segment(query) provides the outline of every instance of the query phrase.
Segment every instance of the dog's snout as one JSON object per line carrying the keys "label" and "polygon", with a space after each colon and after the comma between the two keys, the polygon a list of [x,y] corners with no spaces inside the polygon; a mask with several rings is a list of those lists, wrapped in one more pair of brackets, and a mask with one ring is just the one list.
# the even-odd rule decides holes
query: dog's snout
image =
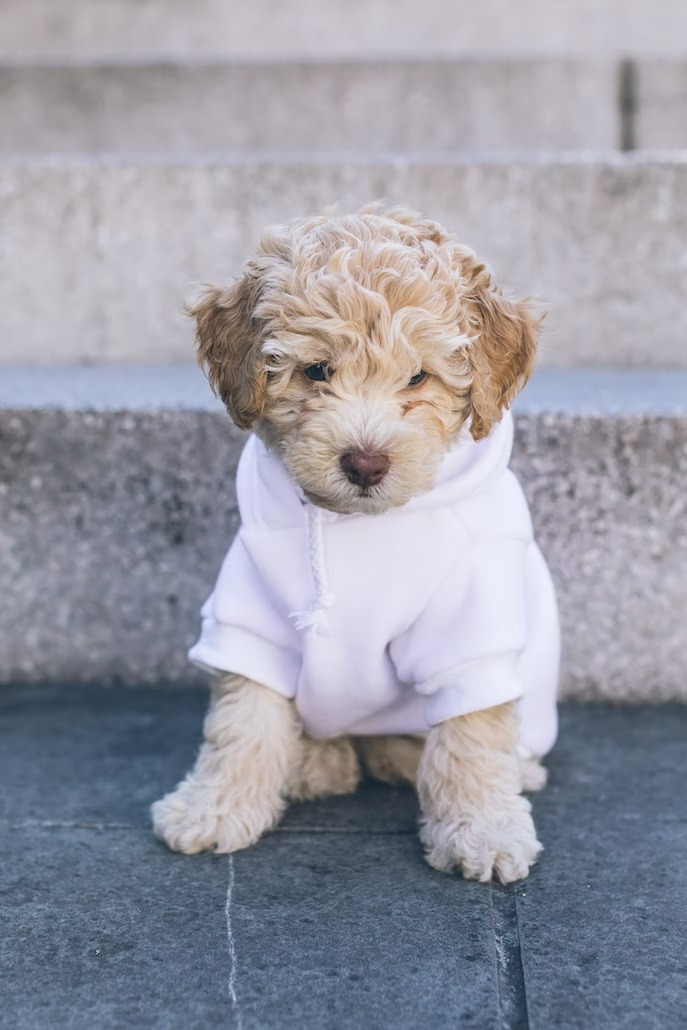
{"label": "dog's snout", "polygon": [[389,458],[383,453],[364,451],[351,451],[343,454],[340,460],[341,467],[350,482],[362,488],[367,489],[380,483],[388,471],[390,465]]}

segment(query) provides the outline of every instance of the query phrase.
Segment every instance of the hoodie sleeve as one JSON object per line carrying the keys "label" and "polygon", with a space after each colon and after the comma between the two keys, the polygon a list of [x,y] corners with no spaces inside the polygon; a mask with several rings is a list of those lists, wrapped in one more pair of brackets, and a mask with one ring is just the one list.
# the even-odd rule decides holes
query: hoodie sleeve
{"label": "hoodie sleeve", "polygon": [[252,679],[290,698],[295,696],[301,661],[300,655],[295,646],[293,631],[268,594],[243,540],[243,532],[239,532],[225,558],[213,592],[201,609],[202,627],[200,638],[190,650],[188,657],[195,664],[210,671],[226,671]]}
{"label": "hoodie sleeve", "polygon": [[418,692],[426,697],[426,717],[429,724],[434,725],[453,717],[495,706],[521,697],[523,689],[516,673],[518,659],[526,644],[525,571],[528,542],[521,539],[503,539],[475,545],[454,563],[416,622],[390,645],[390,653],[400,680],[414,684]]}

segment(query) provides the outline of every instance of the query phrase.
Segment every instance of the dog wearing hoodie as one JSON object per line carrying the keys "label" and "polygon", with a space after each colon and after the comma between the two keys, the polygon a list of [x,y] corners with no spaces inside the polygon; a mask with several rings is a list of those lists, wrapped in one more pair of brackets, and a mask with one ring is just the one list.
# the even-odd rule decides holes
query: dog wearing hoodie
{"label": "dog wearing hoodie", "polygon": [[416,786],[422,811],[420,833],[430,865],[480,881],[524,879],[541,850],[524,791],[540,789],[547,779],[540,761],[556,740],[559,633],[556,600],[548,568],[535,542],[527,504],[509,464],[514,430],[509,405],[533,368],[539,319],[527,302],[506,299],[483,264],[440,225],[406,210],[372,207],[350,216],[325,215],[269,228],[235,284],[207,289],[194,308],[199,361],[237,426],[252,430],[240,459],[236,488],[242,524],[202,612],[202,634],[188,657],[212,673],[211,702],[197,764],[177,788],[152,806],[155,833],[173,849],[189,854],[211,848],[227,854],[247,847],[277,823],[289,800],[353,793],[362,775]]}

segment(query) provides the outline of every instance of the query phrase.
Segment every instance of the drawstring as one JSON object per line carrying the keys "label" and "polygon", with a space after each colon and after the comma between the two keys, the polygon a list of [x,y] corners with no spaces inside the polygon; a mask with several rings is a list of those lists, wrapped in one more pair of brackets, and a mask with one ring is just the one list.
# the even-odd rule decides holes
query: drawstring
{"label": "drawstring", "polygon": [[311,610],[289,613],[297,630],[306,632],[307,637],[329,636],[329,626],[328,609],[333,605],[333,596],[329,590],[325,560],[322,520],[322,510],[316,506],[308,504],[306,508],[308,520],[310,565],[315,592],[314,604]]}

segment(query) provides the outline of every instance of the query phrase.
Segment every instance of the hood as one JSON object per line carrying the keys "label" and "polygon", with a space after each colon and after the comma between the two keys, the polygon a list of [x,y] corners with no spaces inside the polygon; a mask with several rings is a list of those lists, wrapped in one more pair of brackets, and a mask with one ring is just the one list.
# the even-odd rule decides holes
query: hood
{"label": "hood", "polygon": [[[442,459],[433,488],[413,498],[403,506],[375,515],[360,513],[342,515],[323,509],[316,509],[325,523],[344,519],[377,518],[447,505],[480,489],[502,473],[510,461],[513,442],[513,420],[510,412],[506,410],[500,423],[495,425],[488,437],[478,442],[474,441],[466,424]],[[302,490],[291,478],[281,460],[254,434],[248,440],[239,464],[237,480],[237,493],[242,523],[248,530],[303,527],[307,519],[307,509],[314,507],[306,498]]]}

